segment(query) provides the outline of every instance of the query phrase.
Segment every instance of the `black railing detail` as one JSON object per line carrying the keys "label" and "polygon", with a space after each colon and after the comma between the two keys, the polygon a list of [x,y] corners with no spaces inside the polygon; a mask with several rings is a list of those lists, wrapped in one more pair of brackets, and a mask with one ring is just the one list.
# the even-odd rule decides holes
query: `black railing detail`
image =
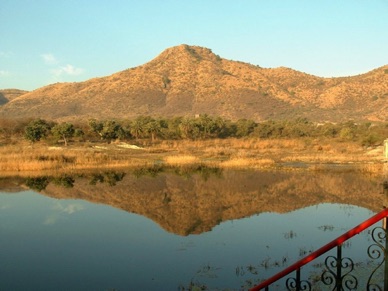
{"label": "black railing detail", "polygon": [[300,270],[299,268],[296,272],[296,278],[288,278],[286,281],[286,286],[287,290],[292,291],[297,291],[312,290],[311,284],[309,281],[305,280],[301,280],[300,275]]}
{"label": "black railing detail", "polygon": [[328,256],[325,261],[326,270],[322,274],[321,279],[324,284],[328,286],[334,285],[332,290],[357,290],[358,282],[357,278],[350,273],[354,270],[354,264],[353,260],[347,257],[342,258],[342,245],[337,246],[337,247],[337,257],[332,256]]}
{"label": "black railing detail", "polygon": [[[296,272],[296,278],[287,278],[286,283],[287,290],[312,290],[312,285],[309,281],[301,280],[301,268],[305,265],[336,247],[337,251],[337,256],[328,256],[325,260],[325,269],[321,276],[321,282],[325,285],[337,291],[348,290],[357,290],[360,284],[356,276],[352,273],[355,269],[355,264],[352,259],[346,257],[342,257],[342,244],[351,238],[379,221],[383,220],[383,227],[375,227],[371,233],[372,239],[374,243],[368,247],[367,252],[369,258],[377,262],[375,267],[368,279],[366,286],[363,284],[366,282],[361,280],[362,284],[361,288],[368,290],[381,290],[388,291],[388,263],[385,262],[388,255],[388,246],[387,237],[388,239],[387,225],[388,209],[384,208],[381,212],[366,220],[357,226],[295,263],[281,271],[265,281],[250,289],[251,291],[268,290],[270,285],[285,277],[293,272]],[[379,273],[382,273],[382,278],[375,278]],[[379,283],[384,285],[382,288]],[[384,269],[381,268],[384,263]]]}
{"label": "black railing detail", "polygon": [[[373,242],[368,248],[367,251],[368,257],[377,262],[377,266],[375,268],[372,272],[368,279],[367,286],[367,290],[387,290],[382,287],[377,283],[373,282],[377,273],[377,271],[382,269],[381,267],[385,262],[387,254],[387,239],[386,241],[387,236],[386,221],[386,217],[384,220],[384,227],[377,227],[372,230],[371,235]],[[387,266],[385,266],[385,274],[387,271]]]}

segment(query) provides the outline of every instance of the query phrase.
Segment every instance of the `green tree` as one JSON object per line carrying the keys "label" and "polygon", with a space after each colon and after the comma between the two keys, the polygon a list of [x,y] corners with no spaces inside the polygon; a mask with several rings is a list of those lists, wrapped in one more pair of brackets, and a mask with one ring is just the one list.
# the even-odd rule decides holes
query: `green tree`
{"label": "green tree", "polygon": [[108,140],[108,141],[125,137],[125,132],[122,127],[119,123],[113,120],[108,120],[104,122],[103,121],[103,126],[101,132],[101,136],[104,140]]}
{"label": "green tree", "polygon": [[200,138],[201,134],[203,134],[202,131],[201,127],[201,122],[196,119],[188,118],[190,117],[186,117],[184,118],[183,118],[181,123],[179,127],[181,132],[182,137],[185,138],[195,139]]}
{"label": "green tree", "polygon": [[236,136],[237,128],[235,122],[233,122],[229,120],[223,120],[223,121],[220,125],[217,136],[221,138],[226,138]]}
{"label": "green tree", "polygon": [[90,126],[91,131],[99,135],[102,140],[102,132],[101,134],[103,127],[103,123],[94,119],[90,119],[88,122],[89,128]]}
{"label": "green tree", "polygon": [[227,136],[228,134],[228,125],[226,121],[221,117],[217,117],[213,119],[213,121],[214,125],[212,135],[213,133],[213,137],[218,137],[222,138]]}
{"label": "green tree", "polygon": [[36,119],[32,121],[25,127],[25,131],[24,135],[26,139],[32,142],[40,141],[43,138],[47,137],[50,132],[51,126],[48,122],[42,119]]}
{"label": "green tree", "polygon": [[205,114],[201,114],[199,117],[199,119],[197,121],[198,126],[201,132],[202,138],[207,139],[205,138],[209,138],[214,130],[215,126],[215,124],[213,120],[209,115]]}
{"label": "green tree", "polygon": [[144,125],[143,119],[137,118],[136,119],[132,121],[130,129],[131,134],[135,137],[136,140],[138,140],[144,131],[145,130]]}
{"label": "green tree", "polygon": [[51,130],[51,131],[54,137],[55,137],[59,140],[61,137],[64,141],[66,147],[68,144],[68,139],[73,137],[75,133],[75,129],[73,125],[73,124],[65,122],[55,125]]}
{"label": "green tree", "polygon": [[111,140],[125,137],[125,131],[121,125],[122,124],[120,124],[114,120],[107,120],[102,122],[94,119],[90,119],[92,120],[89,120],[89,125],[92,131],[99,135],[101,139],[110,141]]}
{"label": "green tree", "polygon": [[257,125],[253,120],[245,119],[239,119],[236,123],[236,137],[246,137],[250,135],[254,130]]}
{"label": "green tree", "polygon": [[268,120],[257,125],[254,130],[254,135],[260,138],[278,138],[283,136],[283,131],[284,133],[285,126],[283,121],[280,121]]}
{"label": "green tree", "polygon": [[151,135],[151,140],[153,143],[157,136],[161,131],[162,126],[159,120],[153,120],[146,124],[146,128],[145,128],[147,132]]}
{"label": "green tree", "polygon": [[193,119],[192,119],[188,117],[184,117],[181,121],[179,128],[181,132],[181,136],[184,138],[189,138],[191,137],[191,133],[193,129],[195,126]]}
{"label": "green tree", "polygon": [[183,117],[173,117],[173,118],[164,120],[161,121],[162,126],[161,133],[162,136],[167,139],[179,139],[182,137],[180,127]]}
{"label": "green tree", "polygon": [[83,130],[80,128],[75,128],[74,133],[74,137],[83,138],[85,134]]}
{"label": "green tree", "polygon": [[285,122],[285,128],[282,134],[283,137],[295,138],[308,136],[312,136],[314,132],[315,128],[315,125],[307,119],[305,118],[297,118],[297,119]]}

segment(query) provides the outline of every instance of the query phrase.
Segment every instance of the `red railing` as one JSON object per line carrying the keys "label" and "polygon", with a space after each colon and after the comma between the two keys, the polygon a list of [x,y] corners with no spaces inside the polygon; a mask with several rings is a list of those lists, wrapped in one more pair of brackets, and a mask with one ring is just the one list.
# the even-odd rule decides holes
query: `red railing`
{"label": "red railing", "polygon": [[325,245],[319,249],[313,252],[309,255],[290,266],[268,279],[256,286],[250,289],[250,291],[256,291],[264,289],[273,283],[284,277],[292,272],[296,271],[308,263],[327,252],[335,247],[337,247],[347,240],[358,234],[362,231],[366,229],[384,218],[388,217],[388,208],[385,208],[384,210],[370,218],[366,220],[357,226]]}

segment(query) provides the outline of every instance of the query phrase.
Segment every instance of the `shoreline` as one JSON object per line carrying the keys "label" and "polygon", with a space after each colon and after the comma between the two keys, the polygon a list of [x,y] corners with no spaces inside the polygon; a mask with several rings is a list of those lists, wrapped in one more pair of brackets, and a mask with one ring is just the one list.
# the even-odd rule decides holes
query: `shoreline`
{"label": "shoreline", "polygon": [[365,148],[351,143],[313,140],[293,139],[264,140],[252,139],[238,140],[234,139],[217,140],[189,141],[162,141],[152,144],[147,143],[134,145],[122,142],[104,143],[77,143],[66,147],[42,143],[32,144],[21,142],[0,147],[0,176],[20,175],[24,176],[39,173],[65,173],[106,170],[122,169],[151,168],[157,166],[169,168],[188,168],[198,166],[203,166],[211,168],[230,169],[275,170],[327,170],[342,167],[369,173],[383,173],[384,168],[383,147]]}

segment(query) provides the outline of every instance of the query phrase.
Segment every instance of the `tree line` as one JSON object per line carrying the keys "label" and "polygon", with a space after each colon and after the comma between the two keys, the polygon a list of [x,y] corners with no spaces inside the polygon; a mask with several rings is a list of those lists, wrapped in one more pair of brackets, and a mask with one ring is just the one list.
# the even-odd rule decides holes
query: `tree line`
{"label": "tree line", "polygon": [[87,121],[74,123],[68,122],[55,122],[42,119],[22,120],[0,120],[0,136],[4,140],[14,137],[22,137],[32,142],[37,142],[41,140],[50,140],[54,142],[61,142],[66,145],[71,141],[105,141],[120,140],[124,141],[135,140],[149,140],[153,143],[157,140],[180,140],[184,139],[195,140],[202,140],[216,138],[259,138],[263,139],[284,138],[300,138],[304,137],[319,138],[334,138],[342,140],[359,142],[365,146],[370,146],[382,144],[383,140],[388,137],[388,123],[376,123],[364,122],[358,123],[351,121],[340,123],[314,123],[305,118],[298,118],[291,120],[270,120],[259,122],[247,119],[240,119],[236,121],[227,120],[221,117],[215,117],[204,114],[194,117],[187,117],[157,118],[149,116],[140,116],[131,120],[119,120],[111,119],[103,120],[91,119]]}

